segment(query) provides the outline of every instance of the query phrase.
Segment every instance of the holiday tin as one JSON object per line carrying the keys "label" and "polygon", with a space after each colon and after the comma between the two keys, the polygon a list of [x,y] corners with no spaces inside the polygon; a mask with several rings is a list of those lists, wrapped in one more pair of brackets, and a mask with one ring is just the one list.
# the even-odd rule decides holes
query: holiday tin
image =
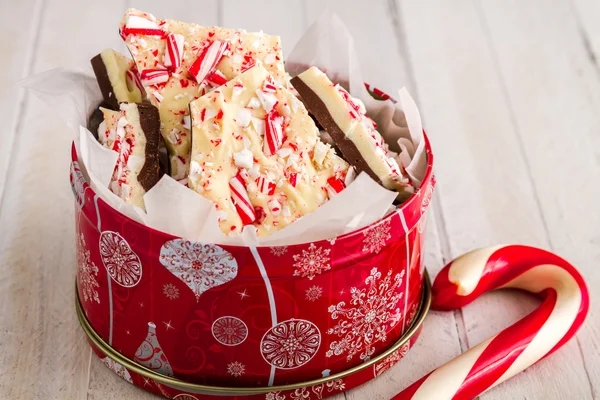
{"label": "holiday tin", "polygon": [[[423,301],[424,271],[422,252],[427,213],[435,181],[432,172],[433,158],[428,138],[424,136],[427,153],[427,170],[421,186],[400,208],[367,227],[332,239],[288,246],[268,247],[229,246],[195,242],[157,231],[132,220],[105,203],[91,188],[79,163],[75,144],[72,149],[71,181],[76,200],[77,290],[81,316],[93,334],[122,357],[160,376],[191,384],[231,388],[262,388],[315,382],[352,371],[375,359],[383,360],[394,344],[415,340],[417,330],[410,331]],[[108,356],[106,363],[114,369],[128,371]],[[97,353],[107,355],[105,351],[92,341]],[[144,388],[142,374],[135,383]]]}

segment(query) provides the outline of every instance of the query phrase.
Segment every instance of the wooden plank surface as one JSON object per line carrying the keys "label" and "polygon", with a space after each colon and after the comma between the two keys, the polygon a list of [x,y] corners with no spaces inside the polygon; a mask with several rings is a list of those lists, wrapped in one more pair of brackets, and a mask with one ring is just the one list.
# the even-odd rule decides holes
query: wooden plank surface
{"label": "wooden plank surface", "polygon": [[[406,85],[417,100],[436,154],[438,186],[428,228],[426,263],[433,276],[452,258],[477,246],[517,242],[549,248],[575,263],[586,276],[592,292],[600,286],[600,275],[595,264],[600,255],[600,215],[595,208],[600,194],[600,73],[597,57],[600,53],[600,7],[597,0],[517,1],[370,0],[352,2],[336,0],[327,3],[346,23],[354,37],[365,79],[388,92]],[[29,399],[146,399],[157,398],[116,378],[91,352],[82,338],[72,307],[74,265],[72,200],[66,176],[70,137],[61,123],[38,100],[17,90],[0,91],[0,115],[10,128],[0,131],[0,366],[0,398]],[[0,67],[0,86],[5,88],[24,75],[60,66],[88,68],[88,59],[105,47],[122,48],[115,29],[126,7],[136,7],[164,17],[281,34],[286,54],[323,8],[322,1],[244,1],[174,2],[134,0],[94,3],[67,0],[24,0],[10,5],[10,13],[0,13],[0,33],[17,39],[0,44],[5,61]],[[455,313],[433,313],[427,318],[421,339],[405,359],[380,378],[334,399],[387,399],[420,376],[515,321],[536,306],[536,301],[525,295],[494,293]],[[592,315],[578,338],[553,356],[481,397],[485,399],[590,399],[600,397],[599,323],[594,316],[599,301],[593,297]]]}

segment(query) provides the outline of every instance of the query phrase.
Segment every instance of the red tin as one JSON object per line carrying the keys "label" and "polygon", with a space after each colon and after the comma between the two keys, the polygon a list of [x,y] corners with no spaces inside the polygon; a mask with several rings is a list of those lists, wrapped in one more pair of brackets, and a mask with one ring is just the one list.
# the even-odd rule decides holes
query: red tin
{"label": "red tin", "polygon": [[[288,246],[268,247],[227,246],[188,241],[141,225],[115,210],[101,199],[89,185],[79,166],[76,148],[72,146],[71,183],[76,199],[77,289],[83,314],[94,332],[121,355],[159,374],[191,383],[232,387],[258,387],[295,384],[341,373],[381,354],[397,342],[409,328],[420,306],[424,282],[423,247],[427,212],[434,187],[433,158],[428,138],[424,136],[428,161],[426,175],[420,188],[396,211],[367,227],[332,239]],[[142,379],[133,382],[144,388]]]}

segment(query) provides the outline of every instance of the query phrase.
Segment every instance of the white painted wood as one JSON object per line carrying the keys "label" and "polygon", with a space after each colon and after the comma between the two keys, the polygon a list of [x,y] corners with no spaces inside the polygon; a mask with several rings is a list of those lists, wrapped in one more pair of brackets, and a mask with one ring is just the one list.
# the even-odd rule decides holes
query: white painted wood
{"label": "white painted wood", "polygon": [[395,3],[381,0],[348,2],[343,0],[331,0],[326,2],[316,1],[305,2],[308,23],[312,24],[322,13],[325,4],[343,20],[353,37],[355,47],[359,55],[362,74],[369,83],[385,91],[395,91],[405,85],[412,93],[414,88],[410,78],[410,64],[405,61],[402,56],[403,48],[402,44],[403,38],[398,38],[403,28],[395,22]]}
{"label": "white painted wood", "polygon": [[[497,243],[518,242],[548,247],[543,217],[539,209],[536,192],[532,186],[528,160],[524,158],[521,146],[522,137],[531,132],[522,132],[515,123],[502,80],[497,69],[495,54],[487,37],[487,25],[477,6],[469,1],[405,2],[399,6],[406,29],[410,53],[426,128],[430,132],[437,154],[438,183],[447,240],[444,256],[450,258],[476,247]],[[592,398],[576,341],[572,342],[557,354],[482,397],[486,399],[560,398],[567,386],[570,398]],[[513,322],[534,307],[535,302],[526,296],[509,293],[498,293],[486,296],[463,309],[467,345],[471,347]],[[499,38],[511,31],[516,41],[505,51],[512,56],[510,65],[516,70],[522,66],[521,52],[515,51],[518,42],[532,52],[541,51],[537,46],[550,41],[541,35],[533,40],[525,26],[544,19],[548,8],[539,3],[519,27],[524,29],[516,33],[514,22],[503,19],[498,9],[505,7],[515,14],[520,14],[524,6],[515,2],[508,6],[497,2],[495,13],[485,14],[503,28],[498,34]],[[527,64],[519,75],[523,84],[537,72],[524,69],[533,65]],[[532,91],[527,98],[528,104],[521,104],[523,112],[527,113],[537,93]],[[561,35],[560,23],[555,25],[545,28]],[[533,151],[542,152],[545,148],[541,142]],[[539,132],[537,142],[543,141],[545,133]],[[547,177],[552,163],[544,166]]]}
{"label": "white painted wood", "polygon": [[[569,1],[555,2],[554,7],[543,8],[544,1],[532,1],[521,5],[518,13],[514,7],[502,7],[494,3],[483,3],[482,10],[488,25],[503,80],[528,162],[531,176],[545,221],[547,246],[574,263],[585,276],[592,290],[590,315],[587,324],[578,336],[578,345],[568,347],[575,352],[579,351],[585,361],[586,371],[581,373],[591,383],[595,396],[600,389],[600,360],[593,350],[600,345],[598,315],[599,298],[593,295],[600,282],[597,265],[600,254],[600,214],[597,210],[600,187],[595,183],[600,182],[600,77],[593,52],[588,43],[598,43],[598,30],[590,31],[591,39],[586,38],[587,32],[581,30],[579,17]],[[588,9],[593,16],[595,10]],[[564,361],[575,361],[573,357]]]}
{"label": "white painted wood", "polygon": [[[596,0],[518,1],[442,1],[375,0],[351,2],[336,0],[327,2],[348,25],[359,51],[365,80],[389,92],[406,84],[417,99],[435,150],[438,187],[428,229],[426,260],[432,276],[453,257],[474,247],[505,242],[519,242],[550,248],[574,262],[585,274],[593,294],[600,286],[600,275],[595,264],[600,257],[600,214],[596,210],[600,178],[600,70],[593,58],[600,53],[599,6]],[[70,139],[59,121],[33,97],[6,90],[0,92],[0,117],[9,124],[0,133],[0,366],[0,398],[29,399],[150,399],[155,397],[115,377],[89,350],[78,327],[72,304],[75,265],[72,199],[67,178]],[[0,12],[0,31],[6,39],[0,45],[4,60],[0,68],[0,87],[6,88],[22,75],[60,66],[88,68],[90,58],[105,47],[122,48],[116,27],[126,7],[137,7],[163,17],[256,30],[281,35],[285,52],[289,52],[307,26],[318,17],[324,4],[320,1],[190,1],[176,2],[133,0],[94,3],[71,0],[22,0],[10,4],[10,13]],[[518,319],[538,304],[534,299],[510,292],[485,296],[458,313],[432,313],[416,346],[402,362],[374,381],[333,399],[387,399],[428,371]],[[592,399],[600,384],[599,323],[594,316],[599,301],[593,297],[592,315],[577,340],[533,368],[484,395],[481,399]]]}
{"label": "white painted wood", "polygon": [[11,38],[11,40],[0,40],[0,54],[5,62],[0,63],[0,85],[3,89],[0,93],[0,119],[5,125],[5,129],[0,130],[0,186],[0,205],[2,200],[7,172],[10,162],[15,137],[14,133],[18,126],[19,120],[23,113],[23,107],[26,97],[24,91],[17,86],[16,82],[30,73],[35,45],[35,39],[39,30],[39,20],[42,8],[42,1],[27,0],[16,3],[10,13],[0,12],[0,34],[5,38]]}
{"label": "white painted wood", "polygon": [[595,0],[573,0],[573,6],[578,27],[577,26],[581,40],[592,62],[596,67],[600,74],[600,24],[597,23],[600,19],[600,2]]}
{"label": "white painted wood", "polygon": [[[14,139],[10,168],[0,212],[0,318],[0,364],[3,372],[0,376],[0,398],[29,399],[85,399],[87,394],[89,367],[91,352],[81,333],[73,307],[73,293],[75,269],[73,202],[68,181],[70,135],[50,111],[31,96],[26,96],[24,112],[11,133]],[[103,17],[122,7],[96,3],[73,2],[57,0],[44,3],[39,35],[32,61],[34,72],[58,66],[81,66],[103,45],[101,41],[108,19]],[[95,34],[82,36],[73,33],[89,31]],[[13,22],[19,27],[27,23],[21,19]],[[17,69],[22,61],[16,57]]]}

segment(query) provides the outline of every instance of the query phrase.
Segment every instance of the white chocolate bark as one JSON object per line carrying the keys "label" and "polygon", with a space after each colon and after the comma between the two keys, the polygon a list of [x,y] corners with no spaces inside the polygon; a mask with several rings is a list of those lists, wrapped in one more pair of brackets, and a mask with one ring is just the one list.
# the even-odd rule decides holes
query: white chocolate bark
{"label": "white chocolate bark", "polygon": [[[160,20],[149,14],[133,9],[128,9],[121,24],[121,34],[135,61],[148,97],[152,104],[158,107],[161,121],[161,132],[170,155],[171,163],[171,175],[176,179],[184,178],[189,168],[189,160],[191,141],[189,124],[185,117],[189,115],[189,103],[225,81],[233,78],[246,69],[257,63],[264,65],[279,83],[287,83],[283,65],[283,59],[279,37],[258,33],[248,33],[242,30],[234,30],[217,27],[207,27],[171,20]],[[191,68],[201,55],[207,55],[207,60],[216,55],[215,48],[210,45],[221,42],[227,47],[222,56],[215,60],[216,66],[213,71],[207,64],[200,68],[200,76],[190,73]],[[171,57],[174,51],[177,56]],[[196,82],[199,77],[202,81]]]}
{"label": "white chocolate bark", "polygon": [[[134,62],[125,56],[111,49],[105,49],[100,55],[105,67],[109,79],[112,86],[113,94],[118,103],[124,102],[135,103],[140,103],[143,99],[142,92],[138,86],[134,79],[136,72]],[[128,71],[132,72],[128,77]]]}
{"label": "white chocolate bark", "polygon": [[[259,236],[265,236],[288,225],[298,218],[315,210],[336,192],[342,189],[349,165],[336,155],[333,149],[319,140],[319,131],[303,105],[289,90],[273,82],[267,70],[261,66],[255,66],[226,84],[191,103],[193,147],[188,185],[197,192],[215,203],[220,213],[220,227],[224,233],[240,232],[244,224],[243,219],[236,208],[235,189],[230,186],[231,179],[239,176],[250,203],[255,212],[253,224]],[[270,147],[270,140],[277,129],[281,127],[282,138],[281,144]]]}
{"label": "white chocolate bark", "polygon": [[377,132],[375,124],[366,114],[366,110],[363,103],[359,99],[353,98],[341,85],[332,83],[326,75],[316,67],[312,67],[297,77],[306,84],[311,91],[315,93],[324,104],[336,124],[345,135],[355,146],[364,160],[386,188],[400,192],[399,199],[404,199],[414,191],[409,179],[396,161],[398,155],[390,150],[381,135]]}
{"label": "white chocolate bark", "polygon": [[105,147],[116,151],[119,155],[109,186],[110,190],[129,204],[144,208],[143,196],[146,192],[137,179],[137,178],[145,163],[146,138],[140,124],[140,118],[136,103],[122,103],[118,112],[101,107],[104,117],[104,122],[99,126],[98,135],[99,142]]}

